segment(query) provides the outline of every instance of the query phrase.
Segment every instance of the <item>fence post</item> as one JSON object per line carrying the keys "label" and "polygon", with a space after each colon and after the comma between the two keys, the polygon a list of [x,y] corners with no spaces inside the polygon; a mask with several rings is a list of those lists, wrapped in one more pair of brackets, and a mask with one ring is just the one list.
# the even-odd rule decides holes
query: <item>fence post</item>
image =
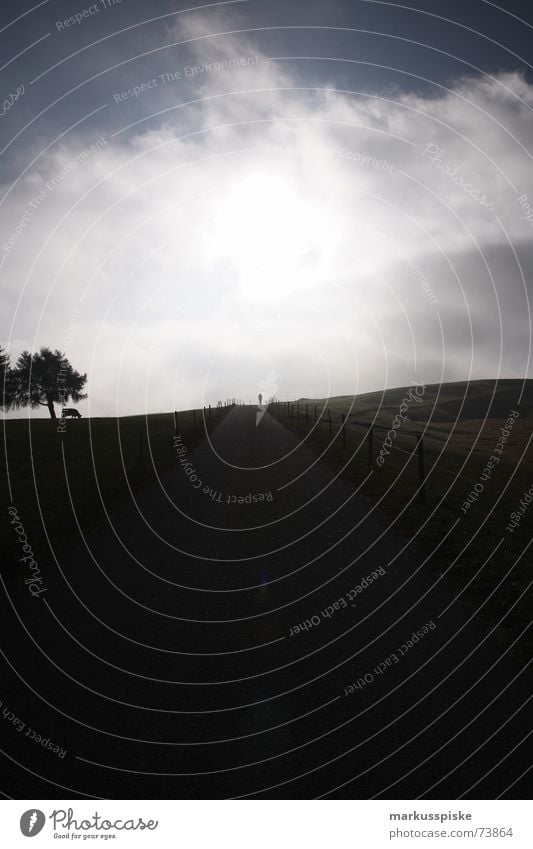
{"label": "fence post", "polygon": [[290,404],[288,400],[287,403],[287,416],[290,417]]}
{"label": "fence post", "polygon": [[372,424],[368,424],[368,456],[369,468],[373,467],[372,466],[373,460],[373,437],[374,429]]}
{"label": "fence post", "polygon": [[174,411],[174,431],[176,436],[178,433],[178,424],[179,426],[178,417],[178,412],[176,411]]}
{"label": "fence post", "polygon": [[332,436],[332,425],[331,414],[331,410],[332,409],[328,408],[328,413],[329,429],[329,433],[330,439]]}
{"label": "fence post", "polygon": [[145,433],[144,428],[141,428],[139,435],[139,439],[138,456],[139,465],[142,466],[144,462],[144,441]]}
{"label": "fence post", "polygon": [[419,489],[420,496],[423,500],[425,496],[425,472],[424,455],[423,438],[421,433],[417,433],[416,437],[417,443]]}

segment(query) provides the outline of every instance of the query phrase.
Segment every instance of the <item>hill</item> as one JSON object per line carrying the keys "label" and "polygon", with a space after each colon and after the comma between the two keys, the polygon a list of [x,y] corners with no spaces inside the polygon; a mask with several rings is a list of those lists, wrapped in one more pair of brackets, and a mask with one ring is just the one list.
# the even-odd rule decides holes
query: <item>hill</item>
{"label": "hill", "polygon": [[429,563],[461,592],[465,590],[483,600],[495,616],[506,613],[506,625],[514,634],[531,620],[530,596],[527,589],[532,573],[531,535],[533,504],[528,508],[524,495],[533,490],[533,381],[505,379],[427,385],[418,400],[409,397],[409,386],[356,396],[341,396],[324,399],[305,398],[275,405],[272,412],[332,467],[332,471],[350,479],[359,493],[413,544],[423,551]]}
{"label": "hill", "polygon": [[[440,384],[429,384],[425,386],[421,401],[411,409],[411,418],[418,421],[449,422],[465,419],[501,418],[507,415],[509,410],[514,408],[520,403],[522,415],[531,415],[533,411],[533,380],[501,379],[453,382]],[[399,387],[355,396],[338,396],[327,399],[299,399],[302,404],[316,403],[337,410],[345,411],[353,407],[352,412],[360,415],[385,417],[391,411],[394,415],[406,394],[408,387]]]}
{"label": "hill", "polygon": [[[172,413],[112,418],[86,418],[67,420],[64,434],[58,431],[59,422],[48,419],[8,419],[3,423],[0,459],[0,476],[5,504],[16,508],[38,559],[42,561],[53,557],[50,548],[79,530],[85,532],[106,521],[106,515],[130,499],[136,490],[147,487],[172,467],[177,460],[173,448],[174,421]],[[202,410],[179,412],[179,427],[191,448],[203,439],[205,431]],[[6,563],[20,555],[19,546],[4,510],[1,522]],[[225,413],[224,409],[217,414],[213,409],[212,418],[206,418],[205,426],[210,430]]]}

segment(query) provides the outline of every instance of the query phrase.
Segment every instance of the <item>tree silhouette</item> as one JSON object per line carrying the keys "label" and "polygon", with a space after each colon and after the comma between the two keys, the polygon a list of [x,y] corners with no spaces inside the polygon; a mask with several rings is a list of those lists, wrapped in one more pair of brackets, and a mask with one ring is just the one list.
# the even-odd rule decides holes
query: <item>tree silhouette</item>
{"label": "tree silhouette", "polygon": [[9,354],[6,353],[4,348],[0,345],[0,408],[6,409],[10,406],[11,400],[11,371],[9,366],[10,362]]}
{"label": "tree silhouette", "polygon": [[44,347],[34,354],[24,351],[18,359],[15,367],[11,372],[10,406],[17,407],[29,406],[35,408],[41,405],[48,407],[52,419],[56,419],[54,403],[66,404],[70,398],[75,403],[87,397],[82,391],[87,379],[86,374],[82,375],[75,371],[65,355],[57,349],[53,352],[48,348]]}

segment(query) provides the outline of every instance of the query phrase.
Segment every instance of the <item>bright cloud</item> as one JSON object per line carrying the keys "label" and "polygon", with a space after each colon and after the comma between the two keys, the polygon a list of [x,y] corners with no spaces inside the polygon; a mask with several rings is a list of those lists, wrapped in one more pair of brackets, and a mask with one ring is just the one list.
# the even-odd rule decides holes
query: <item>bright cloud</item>
{"label": "bright cloud", "polygon": [[188,106],[181,105],[179,81],[173,82],[176,104],[169,109],[165,82],[144,93],[152,116],[114,134],[96,126],[72,132],[40,157],[27,173],[4,184],[2,268],[4,279],[2,338],[13,353],[43,345],[63,347],[73,310],[80,315],[68,352],[76,368],[89,373],[89,409],[92,415],[164,410],[211,402],[232,395],[255,398],[260,380],[274,369],[281,397],[361,392],[410,381],[527,375],[530,325],[527,288],[531,279],[533,179],[530,151],[533,147],[533,88],[518,74],[461,79],[449,90],[435,88],[431,96],[403,93],[396,99],[302,88],[287,68],[262,56],[248,36],[211,37],[214,19],[189,18],[178,33],[190,42]]}

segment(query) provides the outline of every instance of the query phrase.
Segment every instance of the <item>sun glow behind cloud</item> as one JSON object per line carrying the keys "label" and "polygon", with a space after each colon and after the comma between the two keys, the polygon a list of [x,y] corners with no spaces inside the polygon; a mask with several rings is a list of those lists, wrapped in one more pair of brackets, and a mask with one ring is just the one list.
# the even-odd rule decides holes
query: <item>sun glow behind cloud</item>
{"label": "sun glow behind cloud", "polygon": [[211,256],[215,271],[218,263],[224,264],[229,272],[235,274],[244,295],[254,299],[265,300],[289,298],[297,292],[323,282],[332,259],[331,255],[337,240],[333,227],[322,213],[317,199],[305,199],[294,184],[274,172],[266,173],[256,172],[238,179],[218,205],[214,226]]}
{"label": "sun glow behind cloud", "polygon": [[[72,310],[80,309],[80,319],[70,354],[77,369],[89,371],[91,413],[118,412],[139,412],[138,387],[147,382],[146,405],[151,411],[201,403],[204,375],[211,375],[205,390],[208,402],[239,393],[236,381],[246,390],[273,368],[279,376],[281,397],[316,394],[357,392],[407,383],[417,375],[426,382],[496,375],[500,366],[500,314],[506,336],[501,367],[507,376],[520,376],[528,367],[529,322],[526,283],[532,276],[531,230],[516,195],[533,196],[533,170],[528,156],[512,139],[533,146],[532,89],[519,74],[504,74],[490,81],[474,77],[458,82],[455,89],[426,97],[404,93],[396,101],[326,92],[300,95],[286,66],[262,59],[230,75],[219,72],[197,77],[197,102],[113,137],[50,192],[4,260],[3,338],[15,357],[23,347],[63,346]],[[4,206],[8,236],[41,185],[102,133],[98,128],[70,134],[38,160],[38,166],[16,184]],[[196,42],[197,62],[259,53],[238,36]],[[495,210],[485,209],[443,168],[463,174],[468,184],[489,195]],[[191,18],[185,36],[203,33]],[[426,151],[430,144],[445,152],[432,160]],[[158,111],[157,91],[149,96],[154,116]],[[209,371],[213,361],[228,365]],[[23,307],[14,312],[20,294]]]}

